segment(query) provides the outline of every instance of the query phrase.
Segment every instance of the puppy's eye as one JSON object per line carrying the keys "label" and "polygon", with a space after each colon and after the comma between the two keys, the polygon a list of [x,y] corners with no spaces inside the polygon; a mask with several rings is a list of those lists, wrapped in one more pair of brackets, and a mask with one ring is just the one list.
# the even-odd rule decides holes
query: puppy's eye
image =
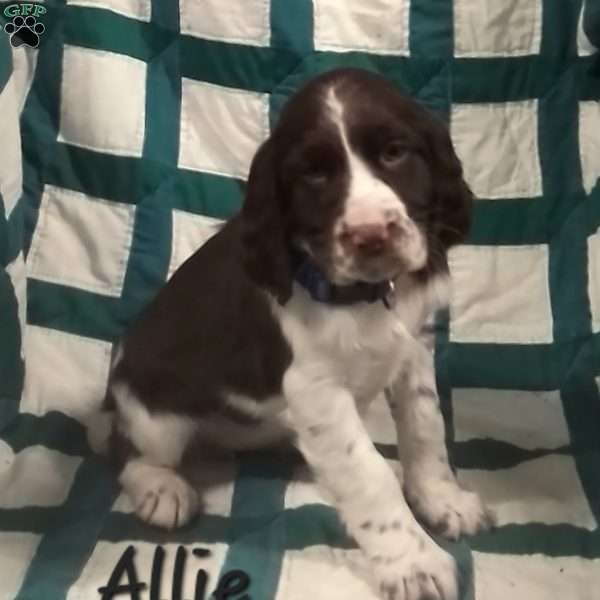
{"label": "puppy's eye", "polygon": [[404,161],[408,155],[409,151],[408,147],[402,141],[392,141],[385,146],[380,155],[380,162],[387,167],[393,167],[398,165]]}
{"label": "puppy's eye", "polygon": [[309,185],[316,187],[322,186],[326,184],[329,180],[329,176],[328,172],[317,166],[313,166],[315,167],[310,167],[302,171],[300,176],[303,182]]}

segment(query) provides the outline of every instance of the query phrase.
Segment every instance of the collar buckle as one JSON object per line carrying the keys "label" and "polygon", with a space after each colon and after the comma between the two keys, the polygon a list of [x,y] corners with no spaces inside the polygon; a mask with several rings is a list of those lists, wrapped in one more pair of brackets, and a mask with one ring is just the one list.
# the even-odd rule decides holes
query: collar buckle
{"label": "collar buckle", "polygon": [[391,310],[393,304],[395,299],[395,283],[393,280],[389,280],[386,282],[387,290],[383,296],[382,301],[385,307],[389,310]]}

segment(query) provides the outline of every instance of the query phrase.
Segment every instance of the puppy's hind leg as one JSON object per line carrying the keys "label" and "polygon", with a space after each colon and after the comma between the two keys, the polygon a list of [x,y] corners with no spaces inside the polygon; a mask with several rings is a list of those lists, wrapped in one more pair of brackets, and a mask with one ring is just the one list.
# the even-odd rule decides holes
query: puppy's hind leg
{"label": "puppy's hind leg", "polygon": [[121,470],[119,481],[132,502],[135,512],[143,521],[162,528],[173,529],[187,523],[199,510],[199,494],[177,470],[196,430],[196,424],[192,419],[170,413],[150,413],[126,384],[120,383],[113,386],[117,407],[116,425],[112,437],[112,454]]}

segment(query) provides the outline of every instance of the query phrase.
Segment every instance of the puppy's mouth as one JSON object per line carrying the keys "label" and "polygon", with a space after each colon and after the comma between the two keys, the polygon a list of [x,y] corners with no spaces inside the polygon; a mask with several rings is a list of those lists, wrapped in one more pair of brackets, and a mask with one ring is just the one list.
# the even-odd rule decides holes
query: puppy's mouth
{"label": "puppy's mouth", "polygon": [[385,280],[393,280],[402,274],[415,272],[420,270],[426,265],[428,257],[427,247],[424,236],[416,230],[414,236],[410,237],[396,238],[388,241],[384,244],[363,248],[350,247],[342,242],[333,243],[326,269],[331,279],[336,283],[342,285],[354,283],[360,281],[375,283]]}
{"label": "puppy's mouth", "polygon": [[376,259],[365,259],[359,258],[351,260],[349,264],[338,265],[334,266],[335,278],[342,279],[349,283],[358,281],[362,281],[370,283],[375,283],[386,280],[392,280],[403,274],[418,271],[425,265],[425,259],[416,260],[403,256],[392,255],[385,257],[380,257]]}
{"label": "puppy's mouth", "polygon": [[376,283],[387,280],[392,280],[403,274],[419,271],[426,265],[428,258],[426,237],[417,225],[413,224],[399,235],[391,235],[383,240],[365,238],[359,244],[343,235],[325,235],[323,231],[319,236],[303,236],[295,241],[295,246],[302,249],[320,269],[331,283],[338,285],[349,285],[359,282]]}
{"label": "puppy's mouth", "polygon": [[425,266],[427,259],[427,254],[424,248],[417,253],[407,254],[392,248],[377,256],[365,256],[349,254],[342,251],[338,251],[334,248],[327,252],[322,249],[311,249],[307,252],[315,263],[325,275],[330,282],[341,286],[354,284],[358,282],[377,283],[388,280],[392,280],[403,274],[418,271]]}

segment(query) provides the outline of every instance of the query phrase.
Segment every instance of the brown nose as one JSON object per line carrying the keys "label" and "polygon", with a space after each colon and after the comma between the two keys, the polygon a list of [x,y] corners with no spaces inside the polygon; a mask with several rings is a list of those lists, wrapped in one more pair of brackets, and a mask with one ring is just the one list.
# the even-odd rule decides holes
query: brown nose
{"label": "brown nose", "polygon": [[380,254],[384,250],[389,238],[389,231],[385,224],[365,224],[348,228],[345,236],[351,246],[356,250],[364,254],[373,255]]}

